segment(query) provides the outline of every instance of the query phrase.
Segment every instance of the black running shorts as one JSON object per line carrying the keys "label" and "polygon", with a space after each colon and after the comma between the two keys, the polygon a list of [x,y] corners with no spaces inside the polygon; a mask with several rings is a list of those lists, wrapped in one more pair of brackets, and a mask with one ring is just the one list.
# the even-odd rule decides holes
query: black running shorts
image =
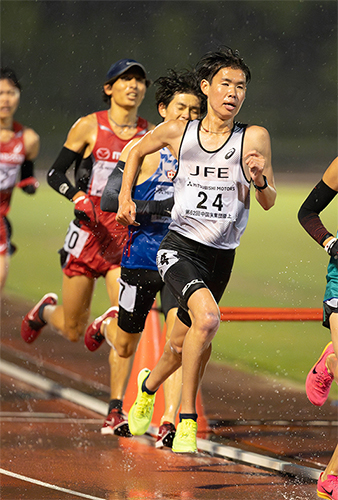
{"label": "black running shorts", "polygon": [[122,267],[121,271],[120,286],[119,303],[118,326],[127,333],[140,333],[143,331],[147,315],[153,305],[157,293],[160,292],[161,306],[161,310],[166,317],[169,310],[178,307],[178,303],[168,288],[163,282],[158,272],[154,270],[140,269],[130,269]]}
{"label": "black running shorts", "polygon": [[191,324],[187,303],[190,296],[197,290],[201,288],[208,288],[217,302],[219,302],[229,281],[234,261],[235,253],[235,249],[226,250],[213,248],[191,240],[173,231],[169,231],[162,241],[157,256],[157,264],[161,277],[168,286],[177,299],[179,304],[178,317],[186,326],[190,326]]}

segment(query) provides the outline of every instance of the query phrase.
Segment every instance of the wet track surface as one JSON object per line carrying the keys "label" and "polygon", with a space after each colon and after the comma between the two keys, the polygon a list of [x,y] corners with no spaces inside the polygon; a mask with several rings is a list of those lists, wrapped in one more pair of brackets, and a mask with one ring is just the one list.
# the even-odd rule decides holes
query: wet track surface
{"label": "wet track surface", "polygon": [[[322,470],[330,458],[337,439],[337,408],[329,402],[321,408],[315,408],[307,401],[304,391],[283,385],[279,382],[238,372],[228,367],[212,364],[208,366],[202,389],[204,409],[210,428],[203,441],[202,452],[194,456],[177,455],[168,450],[155,450],[152,436],[131,439],[100,435],[100,429],[103,421],[102,412],[94,411],[31,384],[30,378],[20,380],[12,375],[1,373],[1,500],[66,500],[79,498],[117,500],[154,499],[194,499],[297,500],[317,498],[315,480],[277,473],[272,467],[251,466],[247,457],[268,457],[300,466],[307,470]],[[36,374],[42,379],[89,396],[103,404],[109,401],[108,347],[104,346],[94,353],[89,353],[82,343],[71,344],[46,328],[34,344],[28,345],[21,340],[20,333],[21,317],[32,306],[4,298],[1,309],[2,366],[18,367],[23,373]],[[205,451],[207,443],[241,450],[244,463],[229,460],[223,456],[213,456]]]}

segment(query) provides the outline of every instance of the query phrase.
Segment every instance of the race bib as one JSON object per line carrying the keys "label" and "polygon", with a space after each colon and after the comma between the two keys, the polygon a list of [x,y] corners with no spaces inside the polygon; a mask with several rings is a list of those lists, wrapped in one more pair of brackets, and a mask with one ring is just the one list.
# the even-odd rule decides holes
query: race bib
{"label": "race bib", "polygon": [[64,246],[64,250],[77,258],[79,257],[82,251],[89,236],[88,232],[81,229],[74,224],[74,222],[71,222],[68,229],[65,239]]}
{"label": "race bib", "polygon": [[19,166],[15,165],[0,165],[0,189],[2,190],[6,190],[11,189],[15,186],[17,174],[19,169]]}
{"label": "race bib", "polygon": [[195,182],[187,178],[185,189],[185,195],[181,202],[184,208],[184,216],[192,216],[198,219],[205,220],[213,220],[217,219],[235,221],[237,216],[237,199],[238,195],[235,183],[231,181],[220,183],[216,181],[209,181],[204,183],[199,181]]}
{"label": "race bib", "polygon": [[93,176],[91,184],[91,190],[90,194],[93,196],[97,196],[102,197],[103,192],[108,180],[108,178],[118,162],[104,161],[98,161],[95,165],[93,171]]}

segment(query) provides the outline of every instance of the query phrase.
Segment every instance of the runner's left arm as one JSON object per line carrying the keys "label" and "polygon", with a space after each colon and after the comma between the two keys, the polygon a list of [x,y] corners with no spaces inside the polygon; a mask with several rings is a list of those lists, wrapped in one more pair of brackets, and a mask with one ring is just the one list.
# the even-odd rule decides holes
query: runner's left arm
{"label": "runner's left arm", "polygon": [[25,146],[26,152],[26,157],[20,169],[20,180],[17,184],[17,187],[21,188],[25,192],[30,195],[35,193],[39,185],[38,180],[34,176],[34,160],[38,155],[40,147],[40,139],[37,133],[33,129],[28,128],[24,129],[23,138]]}
{"label": "runner's left arm", "polygon": [[338,255],[338,244],[337,240],[332,233],[327,230],[322,221],[319,215],[330,203],[336,197],[338,190],[338,156],[328,167],[319,183],[315,186],[301,206],[298,213],[298,220],[303,227],[316,242],[325,248],[329,255]]}

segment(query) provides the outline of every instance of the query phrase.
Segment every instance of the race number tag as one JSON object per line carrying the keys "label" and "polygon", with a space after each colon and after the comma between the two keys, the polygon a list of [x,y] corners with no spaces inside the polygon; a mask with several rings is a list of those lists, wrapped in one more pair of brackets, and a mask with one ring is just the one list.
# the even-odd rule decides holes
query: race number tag
{"label": "race number tag", "polygon": [[11,165],[3,164],[5,165],[0,165],[0,189],[3,190],[11,189],[15,186],[17,174],[19,169],[20,168],[16,165]]}
{"label": "race number tag", "polygon": [[209,181],[203,184],[199,181],[195,182],[188,179],[186,183],[186,191],[187,195],[182,202],[184,206],[184,212],[186,216],[192,216],[198,219],[211,220],[220,219],[224,221],[230,220],[232,221],[236,220],[237,214],[237,198],[238,196],[235,182],[229,181],[220,183],[213,181]]}
{"label": "race number tag", "polygon": [[72,222],[71,222],[68,229],[65,239],[64,246],[64,250],[77,258],[79,257],[82,251],[89,236],[89,233],[79,228]]}
{"label": "race number tag", "polygon": [[119,306],[120,306],[127,311],[131,313],[132,313],[135,307],[136,296],[137,288],[135,285],[131,285],[125,282],[120,278],[118,281],[120,283],[119,302]]}

